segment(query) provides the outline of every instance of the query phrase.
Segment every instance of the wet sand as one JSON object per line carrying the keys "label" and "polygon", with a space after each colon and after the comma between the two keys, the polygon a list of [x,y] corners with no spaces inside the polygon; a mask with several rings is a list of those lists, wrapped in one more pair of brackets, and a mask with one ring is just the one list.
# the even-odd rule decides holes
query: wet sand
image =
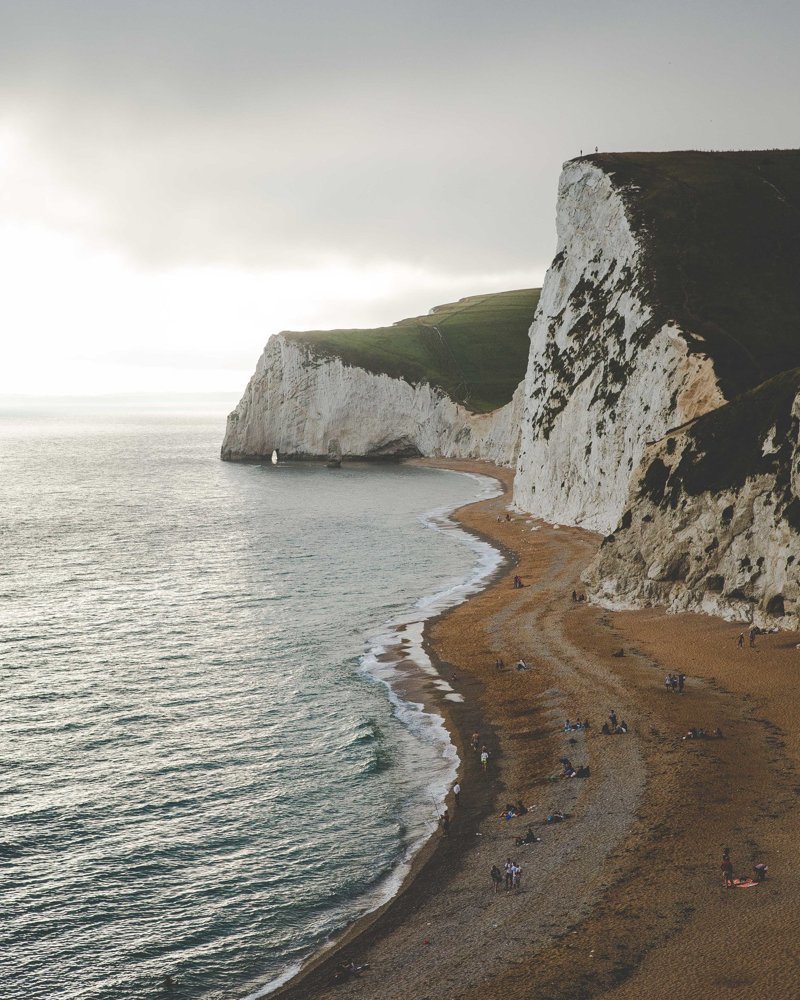
{"label": "wet sand", "polygon": [[[570,598],[600,539],[588,532],[545,525],[523,514],[505,521],[507,495],[460,509],[456,518],[506,551],[506,565],[486,590],[427,625],[428,652],[465,703],[450,703],[424,678],[419,693],[444,715],[462,759],[462,794],[448,839],[437,834],[421,852],[399,896],[353,929],[277,994],[282,997],[439,998],[646,998],[707,996],[793,998],[800,993],[800,963],[796,951],[800,921],[794,904],[798,866],[794,842],[800,829],[800,740],[796,731],[800,636],[786,632],[759,638],[755,649],[736,649],[739,625],[697,615],[668,616],[658,611],[608,612]],[[730,846],[737,874],[750,874],[757,860],[769,864],[768,881],[750,890],[724,890],[719,866],[723,846]],[[488,870],[508,857],[524,869],[520,891],[493,893]],[[371,965],[357,980],[331,986],[336,963],[344,958]],[[558,757],[567,754],[575,765],[589,765],[589,778],[560,780]],[[474,463],[431,463],[494,475],[510,488],[511,472]],[[627,735],[604,736],[599,729],[612,709],[631,727]],[[499,817],[503,803],[519,799],[532,808],[528,816],[507,821]],[[477,729],[492,756],[484,774],[468,738]],[[683,694],[668,692],[662,683],[666,671],[683,672],[689,677]],[[681,738],[691,726],[722,730],[725,738],[690,741]],[[589,731],[562,732],[566,719],[590,719]],[[530,820],[541,842],[515,847]],[[568,814],[565,823],[546,825],[543,817],[557,808]],[[521,655],[532,668],[519,673],[512,666]],[[520,574],[526,586],[513,590],[513,574]],[[494,669],[498,655],[507,663],[504,672]]]}

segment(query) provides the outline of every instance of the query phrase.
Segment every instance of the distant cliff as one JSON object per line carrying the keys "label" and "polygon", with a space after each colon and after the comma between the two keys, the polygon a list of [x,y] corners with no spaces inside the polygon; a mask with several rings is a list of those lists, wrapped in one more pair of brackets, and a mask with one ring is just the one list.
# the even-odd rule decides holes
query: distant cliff
{"label": "distant cliff", "polygon": [[511,467],[516,461],[521,420],[521,384],[528,352],[528,330],[538,297],[536,289],[473,297],[435,309],[429,314],[382,329],[281,334],[270,338],[241,400],[229,417],[221,455],[226,461],[266,458],[276,449],[283,457],[322,458],[332,450],[352,459],[379,459],[423,456],[483,459]]}

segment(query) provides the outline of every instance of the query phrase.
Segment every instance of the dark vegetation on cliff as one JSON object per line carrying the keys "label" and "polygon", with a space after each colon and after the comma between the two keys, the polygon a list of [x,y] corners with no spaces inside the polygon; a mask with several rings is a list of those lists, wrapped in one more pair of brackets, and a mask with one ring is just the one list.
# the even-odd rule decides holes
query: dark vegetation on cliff
{"label": "dark vegetation on cliff", "polygon": [[426,382],[443,390],[448,396],[474,412],[488,412],[508,403],[526,371],[529,351],[528,333],[539,298],[539,289],[527,289],[469,297],[434,309],[430,315],[402,320],[392,326],[384,328],[284,333],[285,338],[309,345],[318,355],[339,357],[347,364],[415,383]]}
{"label": "dark vegetation on cliff", "polygon": [[[674,507],[682,493],[695,496],[705,492],[718,493],[741,488],[747,479],[762,475],[774,477],[776,495],[787,504],[786,516],[800,528],[800,515],[790,489],[791,457],[798,438],[797,419],[792,417],[792,404],[800,389],[800,367],[783,373],[725,405],[702,416],[667,437],[667,454],[675,453],[675,438],[686,437],[686,443],[676,467],[670,468],[661,458],[656,458],[646,470],[639,484],[640,495],[663,507]],[[769,445],[765,450],[764,443],[770,437]]]}
{"label": "dark vegetation on cliff", "polygon": [[724,394],[730,399],[784,370],[800,365],[800,149],[778,151],[629,153],[596,154],[585,158],[610,174],[615,184],[623,190],[633,226],[645,249],[645,273],[636,276],[648,286],[656,308],[653,329],[674,318],[686,333],[704,338],[693,347],[711,356]]}

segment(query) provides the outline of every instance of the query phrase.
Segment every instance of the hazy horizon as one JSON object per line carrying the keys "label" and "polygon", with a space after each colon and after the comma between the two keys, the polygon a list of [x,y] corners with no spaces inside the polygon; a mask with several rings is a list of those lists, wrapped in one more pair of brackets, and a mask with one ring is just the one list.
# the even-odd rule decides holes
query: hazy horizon
{"label": "hazy horizon", "polygon": [[5,280],[0,316],[7,346],[0,393],[37,394],[241,391],[268,337],[277,331],[386,325],[465,295],[540,285],[555,248],[555,192],[562,161],[593,150],[770,148],[797,146],[795,100],[800,74],[792,48],[800,14],[792,4],[772,1],[756,10],[744,4],[584,3],[564,7],[510,0],[496,4],[344,1],[333,7],[318,0],[263,4],[190,0],[130,5],[117,0],[32,0],[24,5],[0,0],[0,252]]}

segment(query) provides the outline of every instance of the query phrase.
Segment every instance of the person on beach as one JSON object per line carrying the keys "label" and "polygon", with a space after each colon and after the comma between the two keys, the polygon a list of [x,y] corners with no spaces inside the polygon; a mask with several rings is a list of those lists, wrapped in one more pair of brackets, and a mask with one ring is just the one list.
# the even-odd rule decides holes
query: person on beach
{"label": "person on beach", "polygon": [[505,889],[510,890],[512,886],[513,874],[512,875],[513,863],[509,857],[504,864],[504,875]]}
{"label": "person on beach", "polygon": [[456,782],[453,788],[454,798],[455,804],[457,807],[460,803],[460,799],[461,789],[460,783]]}
{"label": "person on beach", "polygon": [[498,892],[503,881],[503,875],[497,865],[493,865],[490,873],[495,895]]}
{"label": "person on beach", "polygon": [[759,631],[757,627],[753,626],[749,632],[749,644],[750,648],[755,648],[756,643],[755,642],[757,634],[758,636]]}
{"label": "person on beach", "polygon": [[572,601],[575,602],[578,600],[577,593],[574,589],[572,592]]}
{"label": "person on beach", "polygon": [[512,874],[512,885],[514,889],[520,890],[522,870],[520,865],[515,861],[513,865]]}
{"label": "person on beach", "polygon": [[524,836],[518,837],[516,839],[516,845],[521,846],[539,842],[541,840],[536,835],[531,824],[528,824],[527,830]]}
{"label": "person on beach", "polygon": [[610,724],[612,729],[616,729],[618,722],[617,716],[615,710],[612,710],[609,715]]}
{"label": "person on beach", "polygon": [[472,734],[471,741],[471,746],[473,750],[477,752],[480,744],[480,733],[476,731]]}
{"label": "person on beach", "polygon": [[722,871],[723,883],[724,887],[727,889],[733,886],[733,865],[730,856],[730,848],[724,848],[722,861],[720,866]]}
{"label": "person on beach", "polygon": [[737,639],[737,646],[739,649],[743,648],[744,642],[744,633],[745,632],[741,631]]}
{"label": "person on beach", "polygon": [[683,693],[684,689],[686,678],[685,674],[679,672],[678,679],[678,689],[679,693]]}
{"label": "person on beach", "polygon": [[440,818],[440,822],[442,829],[442,833],[444,837],[449,837],[450,823],[449,811],[446,807],[443,813]]}
{"label": "person on beach", "polygon": [[489,753],[485,746],[481,749],[480,762],[485,772],[488,768]]}

